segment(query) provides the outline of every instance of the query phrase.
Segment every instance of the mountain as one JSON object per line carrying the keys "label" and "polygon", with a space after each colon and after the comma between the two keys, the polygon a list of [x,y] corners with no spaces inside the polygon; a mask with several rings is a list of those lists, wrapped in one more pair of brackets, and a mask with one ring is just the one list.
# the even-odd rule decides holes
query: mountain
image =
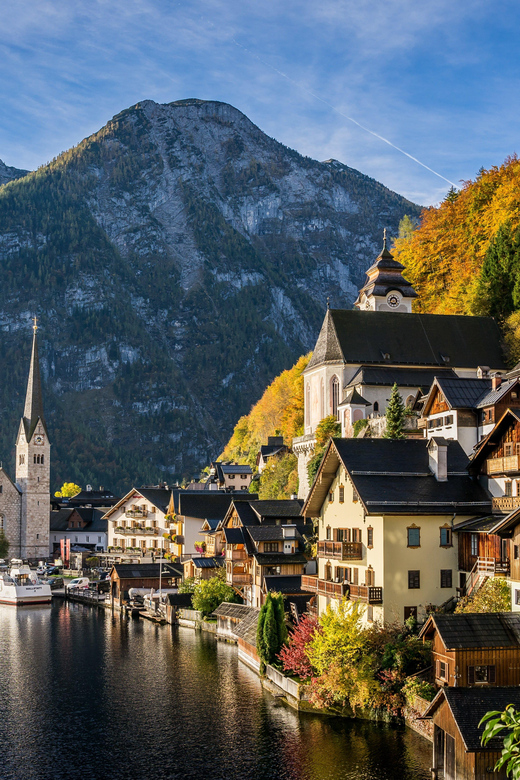
{"label": "mountain", "polygon": [[26,175],[28,171],[8,166],[0,159],[0,185],[5,184],[13,180],[18,179]]}
{"label": "mountain", "polygon": [[115,116],[105,127],[39,170],[0,188],[0,264],[3,282],[0,297],[0,366],[2,370],[0,458],[12,459],[14,438],[21,410],[30,344],[30,317],[36,312],[40,323],[40,351],[49,430],[53,445],[53,481],[101,484],[116,490],[193,473],[221,451],[239,417],[247,412],[273,378],[314,345],[329,295],[333,306],[351,306],[366,269],[381,249],[383,226],[395,235],[402,215],[418,216],[419,208],[370,178],[334,160],[317,163],[271,139],[234,107],[213,101],[185,100],[162,106],[147,100]]}

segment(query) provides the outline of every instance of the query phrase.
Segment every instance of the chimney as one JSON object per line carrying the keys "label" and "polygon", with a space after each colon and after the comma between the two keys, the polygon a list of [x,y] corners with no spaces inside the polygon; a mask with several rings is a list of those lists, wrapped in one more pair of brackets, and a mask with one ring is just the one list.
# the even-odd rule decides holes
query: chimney
{"label": "chimney", "polygon": [[297,500],[297,495],[296,493],[292,493],[290,497],[292,501],[293,500]]}
{"label": "chimney", "polygon": [[448,477],[447,472],[447,452],[448,446],[446,440],[441,437],[432,437],[428,442],[429,466],[430,470],[433,474],[438,482],[442,482],[447,481]]}
{"label": "chimney", "polygon": [[481,379],[487,377],[489,373],[490,367],[488,366],[478,366],[477,371],[477,378]]}
{"label": "chimney", "polygon": [[502,376],[496,373],[492,375],[492,391],[497,390],[500,386],[502,382]]}

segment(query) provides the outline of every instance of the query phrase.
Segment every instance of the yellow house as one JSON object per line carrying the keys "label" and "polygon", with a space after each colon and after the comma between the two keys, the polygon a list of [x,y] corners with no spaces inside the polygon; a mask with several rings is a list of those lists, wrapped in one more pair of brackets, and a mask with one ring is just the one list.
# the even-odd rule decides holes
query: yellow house
{"label": "yellow house", "polygon": [[466,471],[468,460],[459,443],[435,437],[429,440],[335,439],[330,441],[302,512],[308,518],[318,518],[318,576],[302,576],[302,588],[315,595],[319,614],[344,596],[366,603],[365,621],[402,622],[412,615],[423,621],[428,605],[440,605],[455,597],[458,581],[456,540],[452,532],[453,524],[469,517],[483,516],[491,512],[491,499],[481,486]]}

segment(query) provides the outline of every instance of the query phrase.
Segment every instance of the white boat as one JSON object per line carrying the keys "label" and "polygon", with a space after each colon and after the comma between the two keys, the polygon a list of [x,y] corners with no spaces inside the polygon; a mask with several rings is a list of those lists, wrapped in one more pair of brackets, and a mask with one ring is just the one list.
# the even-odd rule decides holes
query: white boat
{"label": "white boat", "polygon": [[9,573],[0,574],[0,604],[8,604],[18,606],[40,604],[50,604],[52,595],[51,589],[49,584],[38,579],[35,573],[30,570],[29,566],[17,559],[12,559]]}

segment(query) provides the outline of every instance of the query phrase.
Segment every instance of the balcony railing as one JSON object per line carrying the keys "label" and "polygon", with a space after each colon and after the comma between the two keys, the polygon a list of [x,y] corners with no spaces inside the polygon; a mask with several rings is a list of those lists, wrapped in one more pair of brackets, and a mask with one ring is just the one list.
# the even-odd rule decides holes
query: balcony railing
{"label": "balcony railing", "polygon": [[362,542],[346,542],[318,541],[318,557],[330,558],[340,560],[359,560],[363,559]]}
{"label": "balcony railing", "polygon": [[500,497],[496,497],[492,499],[492,507],[493,511],[506,512],[511,511],[516,508],[520,507],[520,496],[504,496]]}
{"label": "balcony railing", "polygon": [[306,575],[302,575],[302,582],[301,586],[302,590],[308,591],[314,593],[335,598],[341,598],[345,595],[347,587],[348,587],[346,583],[337,583],[318,578],[317,576]]}
{"label": "balcony railing", "polygon": [[227,581],[235,585],[252,585],[252,574],[234,574],[227,576]]}
{"label": "balcony railing", "polygon": [[132,535],[136,536],[149,535],[157,535],[160,529],[154,528],[132,527],[116,527],[113,532],[119,535]]}
{"label": "balcony railing", "polygon": [[244,561],[249,557],[247,551],[242,549],[237,550],[233,550],[226,547],[226,560],[239,561]]}
{"label": "balcony railing", "polygon": [[350,584],[349,589],[349,599],[355,601],[359,601],[370,604],[380,604],[383,602],[382,587],[359,585]]}
{"label": "balcony railing", "polygon": [[135,510],[126,510],[125,512],[125,516],[130,517],[139,518],[143,518],[148,516],[148,510],[144,509],[139,509]]}
{"label": "balcony railing", "polygon": [[520,455],[512,455],[503,457],[486,459],[486,470],[489,475],[496,474],[516,473],[520,472]]}

